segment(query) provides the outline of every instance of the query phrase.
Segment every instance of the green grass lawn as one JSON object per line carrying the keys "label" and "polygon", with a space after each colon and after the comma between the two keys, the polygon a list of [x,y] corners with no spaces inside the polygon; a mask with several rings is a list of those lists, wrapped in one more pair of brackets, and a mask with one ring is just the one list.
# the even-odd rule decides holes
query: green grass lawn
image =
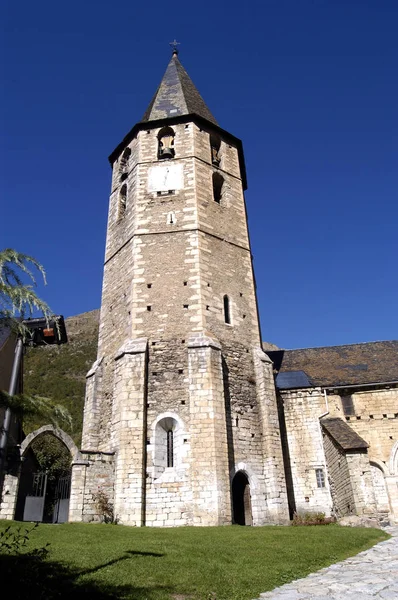
{"label": "green grass lawn", "polygon": [[[263,592],[308,574],[332,563],[357,553],[388,537],[384,532],[375,529],[345,528],[336,525],[297,527],[232,527],[156,529],[107,525],[81,524],[48,525],[42,524],[31,535],[27,550],[50,543],[50,551],[45,561],[36,561],[28,557],[1,556],[2,582],[8,577],[13,598],[91,598],[106,600],[111,598],[145,600],[251,600]],[[1,521],[0,531],[10,523]]]}

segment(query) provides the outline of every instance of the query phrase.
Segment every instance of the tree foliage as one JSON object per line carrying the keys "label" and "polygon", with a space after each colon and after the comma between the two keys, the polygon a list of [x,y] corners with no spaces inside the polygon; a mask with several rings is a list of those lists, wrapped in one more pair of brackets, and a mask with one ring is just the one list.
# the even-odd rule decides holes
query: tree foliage
{"label": "tree foliage", "polygon": [[72,422],[72,418],[69,412],[63,405],[54,403],[51,399],[39,396],[31,396],[24,394],[20,394],[11,396],[7,392],[0,390],[0,408],[10,409],[14,415],[18,416],[25,419],[33,416],[41,419],[56,426],[65,425],[71,426]]}
{"label": "tree foliage", "polygon": [[[8,248],[0,251],[0,321],[1,325],[9,328],[26,338],[29,332],[21,320],[31,317],[35,311],[39,311],[48,319],[52,316],[52,312],[48,304],[39,297],[34,289],[37,284],[34,272],[38,272],[46,284],[46,277],[44,268],[37,260],[30,256],[16,251],[16,250]],[[24,282],[24,278],[28,280],[29,283]]]}
{"label": "tree foliage", "polygon": [[71,454],[64,444],[57,438],[50,434],[43,434],[34,439],[30,446],[33,452],[38,465],[38,471],[47,473],[49,481],[55,481],[60,477],[64,476],[70,471],[71,461]]}
{"label": "tree foliage", "polygon": [[[46,319],[50,319],[53,315],[49,305],[37,295],[34,289],[36,285],[35,271],[39,273],[46,284],[46,277],[44,268],[37,260],[30,256],[9,248],[0,251],[0,328],[5,328],[23,338],[24,342],[28,340],[30,334],[28,328],[24,325],[23,320],[32,316],[36,310],[42,313]],[[22,394],[11,396],[4,391],[0,390],[0,408],[10,409],[13,413],[21,418],[27,418],[35,416],[56,425],[66,423],[71,425],[71,416],[65,407],[46,397],[39,395]]]}

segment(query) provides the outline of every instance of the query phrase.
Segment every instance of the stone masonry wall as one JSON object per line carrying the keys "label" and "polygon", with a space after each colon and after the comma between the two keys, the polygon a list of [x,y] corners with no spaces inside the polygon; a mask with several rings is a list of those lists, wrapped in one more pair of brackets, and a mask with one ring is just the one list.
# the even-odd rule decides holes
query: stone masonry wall
{"label": "stone masonry wall", "polygon": [[196,336],[189,339],[189,381],[191,426],[190,424],[192,461],[191,468],[191,485],[193,504],[193,525],[218,525],[231,523],[231,509],[227,435],[225,412],[224,391],[221,355],[221,347],[216,341],[209,338]]}
{"label": "stone masonry wall", "polygon": [[375,489],[383,489],[378,500],[383,515],[386,511],[386,498],[389,503],[389,518],[398,521],[398,461],[395,455],[398,441],[398,388],[396,384],[387,387],[363,390],[353,390],[350,395],[347,389],[344,394],[338,394],[330,393],[328,397],[331,416],[338,416],[346,420],[350,427],[369,443],[368,458],[374,469],[379,469],[381,473],[377,473],[378,479],[384,477],[384,485],[379,481]]}
{"label": "stone masonry wall", "polygon": [[333,512],[339,518],[346,515],[355,514],[355,501],[350,477],[350,473],[345,454],[343,451],[330,436],[324,431],[323,438],[328,470],[330,489],[333,501]]}
{"label": "stone masonry wall", "polygon": [[349,477],[352,485],[356,514],[361,515],[376,516],[377,512],[376,505],[371,468],[367,451],[358,452],[356,451],[348,451],[346,454],[347,464],[349,472]]}
{"label": "stone masonry wall", "polygon": [[84,452],[80,460],[72,464],[72,475],[71,492],[69,512],[69,522],[98,522],[103,520],[103,515],[100,510],[98,504],[98,492],[103,493],[113,504],[114,500],[114,458],[112,453],[104,453]]}
{"label": "stone masonry wall", "polygon": [[[90,401],[96,408],[95,412],[85,412],[84,419],[82,444],[83,450],[91,446],[93,450],[93,438],[98,438],[98,450],[105,451],[112,451],[110,444],[110,429],[112,410],[112,402],[114,379],[114,356],[118,349],[129,337],[131,330],[131,283],[133,268],[133,259],[132,242],[128,242],[105,266],[104,274],[100,320],[98,355],[97,360],[101,360],[101,385],[100,389],[94,383],[96,389],[94,398]],[[90,430],[90,439],[85,437]],[[87,394],[91,393],[87,390]]]}
{"label": "stone masonry wall", "polygon": [[[338,417],[344,419],[354,431],[369,443],[368,453],[364,455],[360,453],[348,454],[340,462],[339,471],[335,467],[336,461],[328,457],[328,477],[334,504],[340,511],[375,514],[376,509],[371,467],[372,460],[381,469],[385,477],[385,484],[390,502],[390,516],[394,519],[395,512],[396,476],[390,476],[391,455],[398,436],[397,389],[393,388],[358,391],[339,395],[328,391],[327,404],[320,391],[306,389],[280,392],[283,399],[296,508],[302,510],[322,510],[327,513],[327,507],[330,502],[327,488],[317,489],[314,474],[315,468],[322,468],[322,450],[319,429],[319,415],[327,410],[330,417]],[[331,452],[329,442],[327,452]],[[384,500],[387,495],[383,492]],[[333,472],[329,471],[333,465]]]}
{"label": "stone masonry wall", "polygon": [[[188,359],[187,340],[181,337],[173,340],[158,339],[152,341],[149,347],[148,379],[147,438],[146,520],[146,525],[163,526],[173,526],[191,524],[193,519],[191,489],[189,484],[190,472],[190,421]],[[174,468],[167,468],[159,476],[156,472],[155,464],[156,440],[156,422],[162,418],[171,418],[179,423],[181,428],[174,440],[176,459]]]}
{"label": "stone masonry wall", "polygon": [[[319,387],[311,390],[303,390],[281,391],[281,397],[284,405],[284,409],[287,439],[290,457],[290,466],[295,498],[296,511],[320,511],[329,516],[331,512],[332,503],[326,469],[326,461],[319,418],[325,411],[325,399]],[[325,487],[318,488],[315,469],[323,469],[325,476]]]}
{"label": "stone masonry wall", "polygon": [[126,342],[117,353],[116,357],[112,412],[112,437],[111,444],[115,451],[115,512],[118,516],[121,523],[140,526],[145,524],[146,434],[147,388],[147,341],[144,337]]}
{"label": "stone masonry wall", "polygon": [[278,413],[272,366],[271,362],[262,349],[258,348],[252,353],[256,371],[257,395],[260,410],[262,430],[260,434],[262,442],[262,451],[265,487],[265,518],[263,523],[280,523],[287,522],[289,517],[287,494],[283,461],[281,438],[279,427]]}
{"label": "stone masonry wall", "polygon": [[[363,391],[356,391],[349,395],[329,394],[330,416],[338,416],[346,420],[352,429],[369,443],[369,460],[379,460],[388,466],[392,449],[398,438],[398,387],[394,387],[387,389],[379,389]],[[343,410],[346,405],[346,411]]]}
{"label": "stone masonry wall", "polygon": [[11,473],[6,473],[4,478],[1,501],[0,508],[0,518],[2,519],[11,520],[15,518],[15,510],[17,499],[18,488],[19,482],[20,470],[19,468],[17,472]]}

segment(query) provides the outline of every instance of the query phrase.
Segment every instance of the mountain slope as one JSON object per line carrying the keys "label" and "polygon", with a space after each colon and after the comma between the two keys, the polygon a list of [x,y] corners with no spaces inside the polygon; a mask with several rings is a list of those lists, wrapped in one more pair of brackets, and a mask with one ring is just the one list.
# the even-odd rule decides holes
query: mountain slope
{"label": "mountain slope", "polygon": [[[85,375],[96,358],[99,320],[99,309],[68,318],[65,321],[68,337],[68,343],[60,346],[37,347],[28,349],[24,359],[24,393],[47,397],[65,406],[72,415],[73,423],[71,428],[61,425],[71,436],[79,447],[81,440],[82,424],[85,389]],[[44,424],[38,419],[31,419],[24,422],[24,432],[28,433]]]}

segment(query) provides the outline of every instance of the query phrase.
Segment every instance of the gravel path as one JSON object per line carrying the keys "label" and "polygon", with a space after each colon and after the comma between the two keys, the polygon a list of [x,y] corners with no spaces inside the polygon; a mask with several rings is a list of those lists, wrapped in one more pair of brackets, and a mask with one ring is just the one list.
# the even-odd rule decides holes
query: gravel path
{"label": "gravel path", "polygon": [[386,532],[393,536],[391,539],[379,543],[369,550],[364,551],[353,557],[325,568],[302,579],[294,581],[268,592],[260,594],[259,600],[364,600],[372,599],[398,600],[398,526],[383,528]]}

